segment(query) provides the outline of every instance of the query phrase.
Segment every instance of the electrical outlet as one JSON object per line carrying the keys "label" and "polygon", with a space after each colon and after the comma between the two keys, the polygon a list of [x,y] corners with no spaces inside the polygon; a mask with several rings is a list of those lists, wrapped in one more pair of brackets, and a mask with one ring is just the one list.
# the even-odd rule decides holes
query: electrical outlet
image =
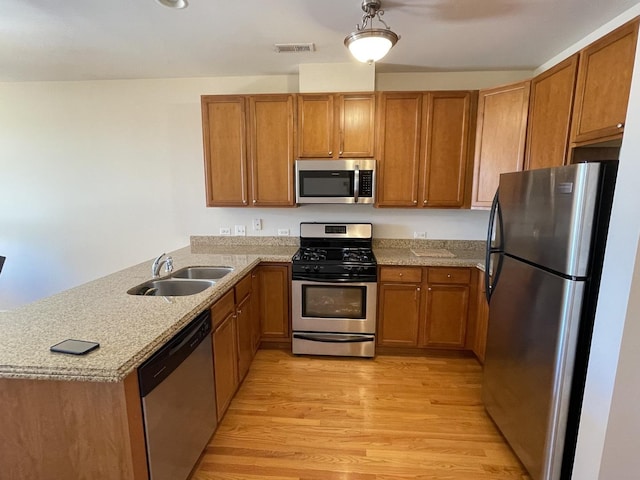
{"label": "electrical outlet", "polygon": [[235,225],[235,236],[246,236],[246,227],[243,225]]}
{"label": "electrical outlet", "polygon": [[422,232],[416,231],[414,233],[414,239],[426,239],[426,232]]}
{"label": "electrical outlet", "polygon": [[253,229],[254,231],[258,231],[262,230],[262,220],[259,218],[255,218],[257,219],[253,219]]}
{"label": "electrical outlet", "polygon": [[278,229],[277,234],[278,232],[278,236],[289,236],[289,229]]}
{"label": "electrical outlet", "polygon": [[227,235],[225,236],[231,235],[231,232],[230,227],[221,227],[219,231],[220,235]]}

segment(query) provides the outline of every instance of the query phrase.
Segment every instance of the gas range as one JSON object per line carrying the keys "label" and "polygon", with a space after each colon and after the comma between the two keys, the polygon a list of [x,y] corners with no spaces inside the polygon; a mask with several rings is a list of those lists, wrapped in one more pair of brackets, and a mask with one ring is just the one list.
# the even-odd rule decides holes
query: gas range
{"label": "gas range", "polygon": [[372,241],[372,224],[336,224],[314,223],[300,223],[300,248],[292,258],[292,272],[294,280],[301,277],[343,281],[377,281],[377,263],[371,247]]}
{"label": "gas range", "polygon": [[377,297],[377,263],[372,250],[372,225],[368,223],[300,223],[300,248],[292,258],[292,353],[299,354],[370,357],[375,356],[376,305]]}

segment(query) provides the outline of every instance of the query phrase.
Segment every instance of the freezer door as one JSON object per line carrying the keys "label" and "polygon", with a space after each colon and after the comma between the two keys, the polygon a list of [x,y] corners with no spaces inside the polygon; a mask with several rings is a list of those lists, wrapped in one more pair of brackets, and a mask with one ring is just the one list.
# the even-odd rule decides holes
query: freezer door
{"label": "freezer door", "polygon": [[567,280],[504,255],[501,277],[492,296],[485,358],[482,397],[487,410],[534,480],[558,480],[561,467],[567,416],[580,315],[584,282]]}
{"label": "freezer door", "polygon": [[503,246],[506,253],[569,276],[580,277],[587,277],[593,225],[599,191],[601,165],[597,163],[582,163],[569,166],[504,174],[500,176],[499,197],[503,223]]}

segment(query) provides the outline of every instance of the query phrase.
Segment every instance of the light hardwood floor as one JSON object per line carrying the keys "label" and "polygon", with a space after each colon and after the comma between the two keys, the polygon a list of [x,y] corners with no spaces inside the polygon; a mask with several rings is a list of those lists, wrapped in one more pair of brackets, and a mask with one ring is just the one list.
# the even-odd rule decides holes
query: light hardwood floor
{"label": "light hardwood floor", "polygon": [[425,357],[379,356],[374,359],[337,359],[318,357],[296,357],[279,350],[259,350],[246,378],[201,459],[192,480],[232,479],[237,480],[388,480],[411,479],[448,480],[483,480],[530,479],[485,412],[481,402],[481,368],[474,358],[448,355]]}

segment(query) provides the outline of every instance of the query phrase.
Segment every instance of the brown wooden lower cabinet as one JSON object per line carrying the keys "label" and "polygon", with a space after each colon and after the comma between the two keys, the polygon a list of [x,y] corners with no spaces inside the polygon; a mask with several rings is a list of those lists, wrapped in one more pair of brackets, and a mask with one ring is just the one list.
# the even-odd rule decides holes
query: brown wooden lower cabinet
{"label": "brown wooden lower cabinet", "polygon": [[486,289],[484,272],[480,272],[478,276],[477,310],[476,319],[475,336],[473,344],[473,351],[480,362],[484,363],[486,348],[486,342],[489,318],[489,305],[486,299]]}
{"label": "brown wooden lower cabinet", "polygon": [[116,480],[148,480],[148,474],[141,405],[138,387],[137,373],[133,372],[120,383],[0,378],[0,451],[1,479],[93,479]]}
{"label": "brown wooden lower cabinet", "polygon": [[421,284],[381,284],[378,293],[378,318],[378,346],[399,346],[414,347],[418,345],[418,340],[420,317]]}
{"label": "brown wooden lower cabinet", "polygon": [[378,334],[377,345],[385,347],[425,347],[463,350],[467,348],[467,326],[470,315],[476,311],[470,308],[470,299],[476,289],[472,282],[475,278],[473,273],[474,269],[462,267],[380,267],[380,275],[378,313]]}
{"label": "brown wooden lower cabinet", "polygon": [[212,335],[214,364],[214,370],[216,393],[216,402],[218,419],[221,419],[226,411],[238,387],[237,360],[236,327],[237,317],[234,310],[217,326]]}
{"label": "brown wooden lower cabinet", "polygon": [[290,305],[291,265],[287,263],[264,264],[257,267],[259,291],[259,312],[262,342],[282,343],[291,341],[290,318]]}

